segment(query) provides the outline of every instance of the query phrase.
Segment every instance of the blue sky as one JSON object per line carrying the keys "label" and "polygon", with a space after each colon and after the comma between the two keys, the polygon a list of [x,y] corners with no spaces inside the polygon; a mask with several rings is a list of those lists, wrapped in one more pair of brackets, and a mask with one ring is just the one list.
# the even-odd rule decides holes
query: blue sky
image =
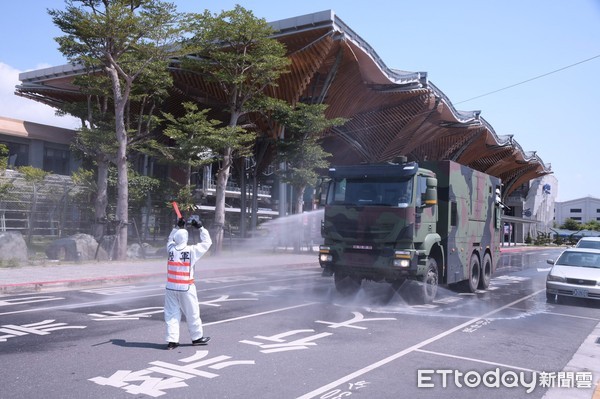
{"label": "blue sky", "polygon": [[[558,181],[557,200],[564,201],[591,195],[600,199],[598,168],[600,153],[600,133],[596,117],[600,112],[600,2],[600,0],[443,0],[321,1],[305,0],[293,2],[261,1],[174,1],[180,11],[193,12],[229,10],[238,4],[253,11],[254,15],[272,21],[330,9],[352,29],[370,44],[389,68],[427,72],[429,80],[442,90],[458,110],[481,110],[481,116],[489,122],[498,135],[512,134],[525,151],[535,151],[546,164],[550,164]],[[63,0],[21,0],[2,3],[0,17],[0,104],[0,116],[66,127],[77,127],[72,119],[55,117],[52,108],[13,95],[19,72],[65,64],[53,38],[61,34],[47,14],[46,8],[64,9]]]}

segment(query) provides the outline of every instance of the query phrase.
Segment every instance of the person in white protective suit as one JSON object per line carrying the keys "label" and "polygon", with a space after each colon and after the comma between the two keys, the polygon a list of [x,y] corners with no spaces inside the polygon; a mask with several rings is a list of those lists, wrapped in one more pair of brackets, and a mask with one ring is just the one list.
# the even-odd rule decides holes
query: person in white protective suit
{"label": "person in white protective suit", "polygon": [[179,340],[181,313],[185,315],[189,332],[193,345],[206,345],[211,338],[204,336],[196,288],[194,283],[195,269],[195,264],[209,249],[212,243],[208,230],[202,226],[202,221],[192,220],[191,225],[200,231],[200,243],[193,245],[188,245],[188,232],[185,228],[185,220],[180,218],[177,223],[178,227],[174,228],[170,234],[167,245],[168,258],[167,267],[167,278],[164,311],[166,326],[166,333],[167,349],[173,349],[179,346]]}

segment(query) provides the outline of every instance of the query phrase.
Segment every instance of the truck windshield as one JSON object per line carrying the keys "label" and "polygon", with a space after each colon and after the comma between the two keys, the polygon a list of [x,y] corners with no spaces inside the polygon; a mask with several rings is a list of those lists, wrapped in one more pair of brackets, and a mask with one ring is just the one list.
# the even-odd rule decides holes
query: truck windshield
{"label": "truck windshield", "polygon": [[365,180],[363,179],[350,179],[342,178],[333,180],[329,189],[327,203],[330,205],[377,206],[408,207],[412,200],[412,179],[406,179],[402,180],[386,178]]}

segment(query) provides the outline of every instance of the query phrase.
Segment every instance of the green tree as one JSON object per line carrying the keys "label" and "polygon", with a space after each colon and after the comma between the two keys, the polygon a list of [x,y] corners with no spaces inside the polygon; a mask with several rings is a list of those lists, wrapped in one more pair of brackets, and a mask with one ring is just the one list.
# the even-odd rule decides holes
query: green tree
{"label": "green tree", "polygon": [[189,42],[195,46],[196,57],[188,59],[183,63],[183,67],[200,73],[222,93],[224,98],[219,99],[227,104],[224,110],[229,116],[226,144],[220,152],[219,159],[220,163],[216,179],[216,201],[214,235],[215,251],[219,252],[222,247],[225,218],[225,191],[233,160],[238,156],[242,156],[241,151],[236,153],[236,149],[249,151],[254,141],[247,141],[238,125],[244,116],[253,111],[252,100],[265,96],[269,89],[275,87],[281,74],[287,72],[290,62],[286,55],[285,46],[272,38],[273,30],[264,19],[256,18],[252,12],[238,5],[232,10],[213,15],[208,11],[194,16],[191,22],[191,29],[193,36]]}
{"label": "green tree", "polygon": [[304,192],[307,186],[314,186],[321,172],[329,166],[327,159],[331,155],[322,148],[320,141],[322,133],[331,127],[343,125],[347,120],[343,118],[326,119],[325,112],[327,108],[327,104],[306,104],[300,103],[292,108],[280,107],[275,113],[274,118],[282,123],[286,130],[285,139],[278,140],[278,158],[281,164],[285,165],[285,169],[277,171],[282,180],[293,187],[294,199],[294,206],[293,213],[302,213]]}
{"label": "green tree", "polygon": [[17,171],[23,174],[25,181],[32,185],[32,203],[28,217],[28,230],[27,243],[31,244],[32,237],[35,226],[35,214],[37,209],[38,191],[40,185],[50,173],[38,168],[30,166],[22,166],[17,169]]}
{"label": "green tree", "polygon": [[216,127],[222,123],[217,120],[209,120],[207,116],[209,109],[199,110],[197,105],[190,102],[183,103],[185,114],[181,117],[177,118],[168,112],[163,114],[167,125],[162,133],[174,142],[174,146],[164,146],[158,144],[154,146],[168,162],[181,166],[186,171],[186,184],[191,186],[191,179],[192,171],[200,167],[213,161],[213,151],[217,149],[218,145],[214,142],[221,137],[221,131]]}
{"label": "green tree", "polygon": [[66,35],[56,38],[60,50],[71,62],[97,69],[107,76],[110,83],[116,145],[115,162],[118,173],[118,193],[116,209],[116,216],[119,221],[117,259],[126,258],[128,211],[128,167],[127,152],[130,139],[126,118],[131,97],[137,95],[134,85],[146,72],[167,70],[170,58],[186,53],[185,48],[179,44],[182,34],[182,14],[177,13],[174,4],[155,0],[66,0],[66,10],[48,10],[53,22]]}
{"label": "green tree", "polygon": [[8,166],[8,162],[9,150],[7,146],[3,144],[0,144],[0,172],[4,172],[7,168]]}
{"label": "green tree", "polygon": [[[95,178],[93,202],[94,218],[93,236],[98,238],[103,235],[105,226],[103,222],[107,219],[108,195],[108,172],[111,162],[115,160],[117,148],[114,131],[114,119],[108,105],[108,97],[103,93],[95,93],[95,89],[90,89],[87,78],[85,83],[79,81],[79,87],[86,93],[87,101],[81,113],[86,115],[81,117],[84,121],[83,127],[79,129],[71,145],[73,153],[84,159],[90,160],[96,171]],[[82,104],[69,104],[63,108],[70,108],[70,114],[77,114],[76,108]],[[92,79],[90,79],[101,86],[102,79]],[[79,79],[75,79],[76,85]]]}
{"label": "green tree", "polygon": [[[74,190],[70,191],[69,194],[72,202],[76,204],[78,208],[83,215],[89,215],[93,214],[94,208],[94,199],[96,195],[97,189],[96,185],[97,181],[94,171],[80,167],[70,175],[74,185]],[[94,236],[98,239],[102,235]]]}
{"label": "green tree", "polygon": [[596,220],[590,220],[589,222],[585,223],[583,227],[586,229],[596,231],[600,231],[600,222]]}
{"label": "green tree", "polygon": [[[117,144],[115,137],[115,120],[111,109],[112,97],[110,87],[110,79],[105,75],[95,74],[93,70],[88,70],[86,74],[75,78],[74,82],[86,97],[86,104],[74,103],[69,103],[62,106],[63,112],[80,117],[83,125],[72,144],[75,154],[80,154],[80,158],[90,160],[96,169],[96,194],[94,198],[94,236],[97,238],[101,236],[106,225],[102,221],[107,219],[108,196],[107,187],[108,170],[111,164],[116,164]],[[126,125],[128,133],[128,149],[139,152],[148,153],[147,144],[159,120],[155,115],[159,106],[167,95],[167,88],[171,86],[171,77],[167,70],[148,70],[141,75],[132,87],[132,94],[126,109]]]}
{"label": "green tree", "polygon": [[[3,202],[11,197],[11,191],[14,186],[10,181],[5,183],[0,181],[0,218],[2,221],[2,226],[4,226],[5,209]],[[0,144],[0,176],[3,175],[8,166],[8,162],[9,150],[7,146],[3,144]]]}
{"label": "green tree", "polygon": [[573,219],[569,218],[566,218],[562,226],[559,228],[570,230],[580,230],[583,228],[581,224],[577,221]]}

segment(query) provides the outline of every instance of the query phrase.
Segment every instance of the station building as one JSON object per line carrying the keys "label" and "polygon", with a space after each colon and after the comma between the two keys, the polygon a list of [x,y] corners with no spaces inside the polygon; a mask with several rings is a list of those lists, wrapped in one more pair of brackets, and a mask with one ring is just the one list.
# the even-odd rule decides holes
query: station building
{"label": "station building", "polygon": [[564,224],[565,220],[569,218],[583,224],[593,221],[600,222],[600,198],[589,196],[572,200],[557,202],[555,205],[555,211],[554,220],[557,225],[561,225]]}
{"label": "station building", "polygon": [[[536,152],[524,150],[512,134],[497,134],[492,126],[481,116],[482,112],[458,110],[449,99],[429,78],[425,71],[414,72],[388,67],[369,44],[352,29],[331,9],[272,22],[273,38],[285,44],[291,64],[290,73],[283,75],[275,88],[269,89],[267,94],[291,103],[327,104],[326,117],[346,117],[350,122],[327,131],[323,141],[324,149],[333,154],[331,164],[338,165],[389,161],[401,154],[416,162],[431,159],[448,159],[500,178],[503,183],[502,198],[513,210],[507,222],[520,227],[521,237],[511,234],[512,240],[519,241],[525,234],[525,225],[533,224],[532,217],[546,218],[553,214],[552,195],[538,199],[539,186],[556,183],[531,183],[552,173],[550,165],[543,162]],[[67,64],[22,73],[15,94],[53,106],[68,102],[86,100],[73,83],[74,78],[86,72],[82,66]],[[225,108],[227,98],[218,85],[184,69],[179,62],[173,62],[170,69],[174,82],[166,107],[168,112],[181,112],[181,102],[194,101],[212,109]],[[287,214],[288,189],[269,178],[273,158],[252,159],[266,182],[265,189],[272,188],[270,196],[276,196],[277,212],[281,217]],[[274,129],[257,114],[254,119],[259,137],[270,139],[284,137],[285,131]],[[205,169],[201,174],[200,189],[210,198],[214,171]],[[227,195],[233,201],[241,186],[232,178],[232,188]],[[543,220],[541,228],[549,221]]]}
{"label": "station building", "polygon": [[0,143],[7,146],[9,150],[8,167],[13,168],[21,166],[32,166],[54,174],[69,175],[78,168],[79,164],[72,154],[70,144],[75,134],[73,130],[14,119],[0,116]]}

